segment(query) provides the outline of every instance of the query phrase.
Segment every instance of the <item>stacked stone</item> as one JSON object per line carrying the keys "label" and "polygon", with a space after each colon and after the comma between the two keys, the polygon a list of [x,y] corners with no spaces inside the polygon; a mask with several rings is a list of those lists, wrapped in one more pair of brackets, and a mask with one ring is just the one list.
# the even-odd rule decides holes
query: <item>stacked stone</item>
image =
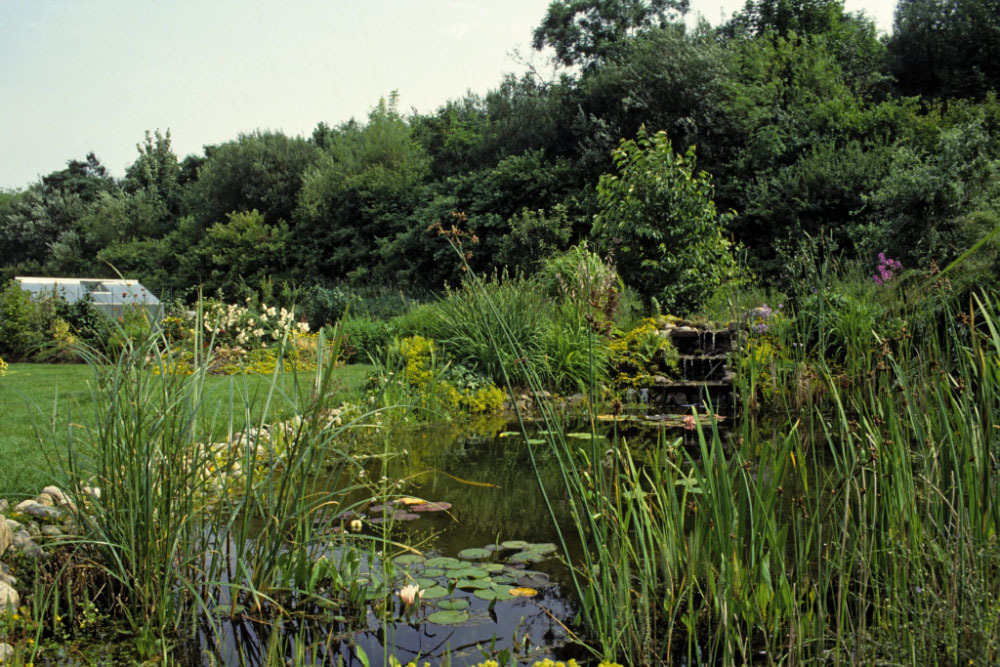
{"label": "stacked stone", "polygon": [[[7,500],[0,498],[0,559],[9,558],[16,555],[32,558],[44,557],[44,552],[38,543],[48,539],[56,539],[75,532],[75,518],[76,508],[70,499],[57,486],[47,486],[35,498],[24,500],[11,509]],[[18,582],[11,569],[4,561],[0,560],[0,617],[13,613],[20,606],[20,596],[15,587]],[[0,642],[0,664],[13,654],[14,649],[8,644]]]}

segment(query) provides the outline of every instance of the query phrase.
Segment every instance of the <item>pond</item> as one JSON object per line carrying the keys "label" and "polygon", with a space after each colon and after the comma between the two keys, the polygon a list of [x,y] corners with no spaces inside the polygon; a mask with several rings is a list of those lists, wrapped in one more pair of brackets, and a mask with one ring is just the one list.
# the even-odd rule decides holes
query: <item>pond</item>
{"label": "pond", "polygon": [[[187,664],[264,665],[277,633],[286,653],[304,657],[307,664],[386,664],[390,656],[403,662],[428,660],[435,665],[448,656],[453,666],[472,665],[500,656],[528,663],[545,659],[589,658],[588,654],[571,641],[572,628],[578,627],[579,608],[560,544],[565,539],[571,554],[580,553],[564,507],[558,462],[538,440],[538,427],[529,425],[530,446],[515,425],[495,420],[473,425],[436,425],[396,430],[391,439],[394,456],[371,463],[366,471],[373,479],[404,480],[403,497],[393,503],[370,505],[358,515],[351,513],[345,519],[361,519],[361,534],[382,535],[382,518],[394,515],[392,540],[414,547],[394,557],[388,588],[395,591],[386,605],[377,598],[370,601],[360,632],[356,621],[348,626],[322,610],[274,625],[244,621],[223,624],[222,636],[210,641],[206,632],[183,652]],[[666,433],[671,437],[694,436],[676,425],[676,420],[667,427],[629,428],[628,443],[637,450]],[[363,557],[354,565],[361,576],[383,581],[383,562]],[[613,424],[602,424],[599,431],[600,445],[612,446],[622,431]],[[416,585],[423,593],[417,603],[407,608],[397,593],[406,585]],[[561,522],[558,530],[538,486],[538,479],[550,490],[553,510]],[[537,480],[531,450],[537,464]]]}

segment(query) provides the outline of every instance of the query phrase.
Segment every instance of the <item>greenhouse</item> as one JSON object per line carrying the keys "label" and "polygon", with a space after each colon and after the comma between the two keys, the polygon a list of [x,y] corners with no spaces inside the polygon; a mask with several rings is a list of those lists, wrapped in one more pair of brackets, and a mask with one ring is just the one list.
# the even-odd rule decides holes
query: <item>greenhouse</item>
{"label": "greenhouse", "polygon": [[35,295],[58,295],[70,303],[86,300],[93,304],[98,310],[111,317],[118,317],[124,314],[126,307],[144,307],[155,322],[162,318],[162,310],[160,301],[136,280],[111,279],[29,277],[15,277],[21,288]]}

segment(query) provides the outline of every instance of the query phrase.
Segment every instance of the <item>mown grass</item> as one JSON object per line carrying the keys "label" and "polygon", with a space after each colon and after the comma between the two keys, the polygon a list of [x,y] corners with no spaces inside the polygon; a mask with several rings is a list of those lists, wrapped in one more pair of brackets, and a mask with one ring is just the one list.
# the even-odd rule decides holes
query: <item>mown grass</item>
{"label": "mown grass", "polygon": [[[74,415],[91,413],[94,407],[91,387],[94,380],[94,370],[86,364],[12,364],[0,383],[0,496],[12,500],[37,493],[45,486],[54,482],[54,464],[65,456],[62,445],[51,443],[46,435],[52,424],[67,425]],[[205,415],[218,415],[214,423],[219,435],[228,428],[230,387],[236,394],[245,393],[252,398],[270,387],[272,376],[250,375],[246,376],[208,376],[205,385]],[[363,391],[366,378],[372,367],[366,364],[353,364],[334,369],[332,400],[355,401]],[[310,390],[310,372],[280,374],[277,378],[275,403],[272,407],[279,415],[287,411]],[[245,427],[245,417],[238,409],[234,414],[237,430]],[[262,401],[254,400],[251,404],[260,405]],[[253,421],[259,415],[251,415]]]}

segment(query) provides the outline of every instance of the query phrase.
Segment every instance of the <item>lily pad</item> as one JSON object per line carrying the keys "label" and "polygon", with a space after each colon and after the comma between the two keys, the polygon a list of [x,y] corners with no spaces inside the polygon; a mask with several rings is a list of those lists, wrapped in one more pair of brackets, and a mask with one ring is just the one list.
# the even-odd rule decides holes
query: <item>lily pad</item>
{"label": "lily pad", "polygon": [[487,589],[492,586],[492,582],[487,579],[466,579],[457,581],[455,585],[457,588],[464,589]]}
{"label": "lily pad", "polygon": [[421,563],[424,561],[423,557],[417,554],[403,554],[392,560],[397,566],[406,567],[410,565]]}
{"label": "lily pad", "polygon": [[512,563],[535,563],[540,562],[545,559],[545,554],[538,552],[529,550],[527,551],[523,551],[513,555],[508,559]]}
{"label": "lily pad", "polygon": [[439,501],[437,502],[426,502],[419,504],[410,505],[408,509],[412,512],[432,512],[445,511],[451,509],[452,504],[444,501]]}
{"label": "lily pad", "polygon": [[595,434],[583,432],[584,433],[570,433],[566,434],[566,438],[571,438],[583,440],[600,439],[605,439],[605,436],[600,434]]}
{"label": "lily pad", "polygon": [[471,604],[467,598],[457,598],[459,599],[447,600],[440,600],[434,604],[441,610],[452,610],[456,611],[468,608]]}
{"label": "lily pad", "polygon": [[491,554],[488,550],[481,548],[468,548],[461,551],[457,554],[457,558],[468,560],[481,560],[489,558]]}
{"label": "lily pad", "polygon": [[519,587],[532,588],[537,589],[544,588],[550,585],[550,578],[545,573],[539,572],[527,572],[522,576],[517,578],[516,580]]}
{"label": "lily pad", "polygon": [[526,440],[526,443],[530,445],[541,445],[546,444],[547,441],[543,439],[532,438]]}
{"label": "lily pad", "polygon": [[420,574],[424,577],[432,578],[437,577],[443,576],[445,574],[446,570],[442,568],[425,568]]}
{"label": "lily pad", "polygon": [[436,585],[424,590],[422,597],[423,600],[432,600],[442,598],[448,596],[448,590],[442,586]]}
{"label": "lily pad", "polygon": [[506,431],[498,434],[498,438],[520,437],[522,434],[518,431]]}
{"label": "lily pad", "polygon": [[433,579],[422,577],[416,579],[416,584],[419,588],[424,589],[429,589],[439,585],[437,581]]}
{"label": "lily pad", "polygon": [[427,567],[452,569],[450,568],[460,567],[464,568],[468,564],[463,563],[452,557],[436,557],[428,560],[424,563]]}
{"label": "lily pad", "polygon": [[526,550],[541,554],[547,554],[554,553],[557,549],[556,545],[552,543],[537,543],[537,544],[529,544]]}
{"label": "lily pad", "polygon": [[488,573],[493,573],[500,572],[504,570],[504,566],[499,563],[485,563],[479,566],[479,567],[484,570]]}
{"label": "lily pad", "polygon": [[426,621],[439,625],[461,625],[469,620],[469,615],[467,611],[455,610],[442,610],[431,613],[427,616]]}
{"label": "lily pad", "polygon": [[509,594],[515,597],[535,597],[538,593],[537,589],[526,587],[517,587],[509,589]]}
{"label": "lily pad", "polygon": [[518,578],[508,575],[504,574],[502,575],[497,575],[492,577],[492,581],[497,584],[512,584],[516,582]]}
{"label": "lily pad", "polygon": [[485,600],[496,600],[500,601],[513,599],[514,596],[510,593],[511,588],[507,586],[494,586],[488,589],[482,589],[474,591],[474,595],[479,598]]}
{"label": "lily pad", "polygon": [[453,569],[448,571],[449,578],[464,579],[479,579],[488,577],[489,573],[485,568],[475,567],[468,567],[460,569]]}
{"label": "lily pad", "polygon": [[519,550],[527,548],[530,544],[526,541],[522,540],[509,540],[501,543],[500,545],[503,549],[510,550]]}
{"label": "lily pad", "polygon": [[424,504],[428,501],[418,498],[412,497],[405,497],[395,500],[399,503],[405,505],[419,505]]}

